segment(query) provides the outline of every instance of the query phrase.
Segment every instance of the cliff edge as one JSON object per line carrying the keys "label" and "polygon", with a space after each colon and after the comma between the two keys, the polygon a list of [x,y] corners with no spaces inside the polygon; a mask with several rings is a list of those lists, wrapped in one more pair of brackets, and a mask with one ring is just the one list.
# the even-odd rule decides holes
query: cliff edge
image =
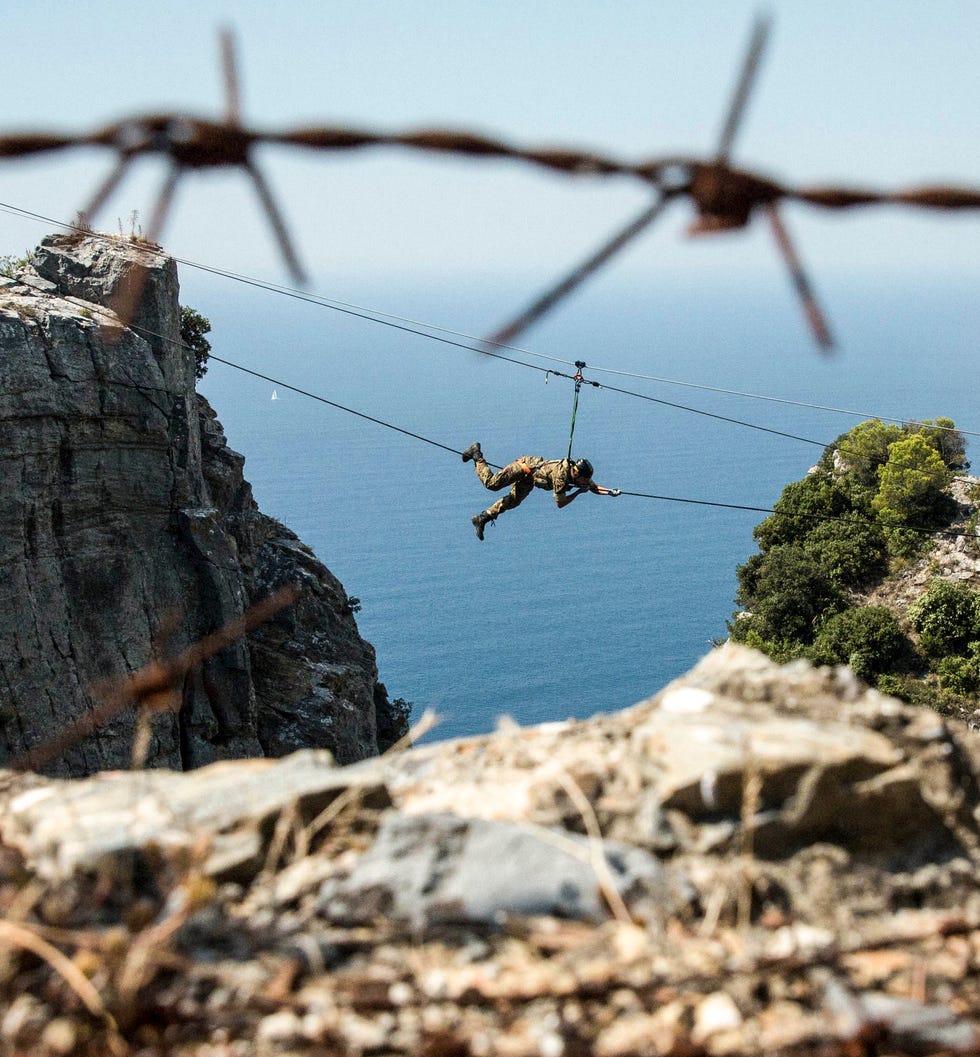
{"label": "cliff edge", "polygon": [[[229,448],[215,413],[196,391],[194,354],[181,344],[177,270],[174,260],[140,241],[94,236],[48,236],[16,277],[0,278],[0,554],[5,574],[0,583],[0,765],[48,743],[100,703],[100,683],[139,670],[159,651],[174,654],[220,627],[281,584],[299,583],[300,601],[256,631],[205,661],[175,688],[182,706],[154,717],[145,764],[183,771],[226,758],[282,755],[300,748],[325,748],[344,764],[377,754],[404,733],[406,718],[378,681],[374,649],[360,637],[343,586],[288,529],[259,511],[242,473],[244,458]],[[136,720],[129,709],[68,750],[48,768],[53,775],[76,776],[130,766]],[[124,325],[111,309],[123,297],[137,305]]]}

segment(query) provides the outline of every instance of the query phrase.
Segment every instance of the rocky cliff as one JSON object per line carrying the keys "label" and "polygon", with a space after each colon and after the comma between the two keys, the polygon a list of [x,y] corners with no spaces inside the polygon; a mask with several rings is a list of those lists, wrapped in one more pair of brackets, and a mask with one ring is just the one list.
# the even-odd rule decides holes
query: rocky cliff
{"label": "rocky cliff", "polygon": [[[215,414],[195,389],[195,357],[181,344],[176,263],[152,246],[117,238],[56,236],[44,239],[24,271],[0,281],[0,552],[5,575],[0,582],[0,761],[11,761],[47,742],[100,704],[99,685],[142,668],[156,652],[176,653],[236,617],[278,585],[297,582],[303,590],[296,604],[256,631],[195,667],[175,689],[180,706],[154,718],[145,761],[151,766],[185,770],[225,758],[281,755],[302,747],[326,748],[345,763],[376,754],[404,732],[405,717],[379,684],[373,649],[359,634],[343,587],[294,534],[258,510],[242,472],[244,458],[229,448]],[[130,765],[135,719],[129,709],[53,762],[52,773],[76,776]],[[137,305],[125,326],[109,307],[128,297]]]}
{"label": "rocky cliff", "polygon": [[68,782],[0,772],[0,1053],[268,1057],[375,1054],[438,1057],[948,1057],[980,1054],[980,732],[867,689],[846,668],[779,667],[755,651],[728,644],[651,699],[616,714],[437,744],[338,769],[323,752],[218,764],[189,773],[132,772]]}

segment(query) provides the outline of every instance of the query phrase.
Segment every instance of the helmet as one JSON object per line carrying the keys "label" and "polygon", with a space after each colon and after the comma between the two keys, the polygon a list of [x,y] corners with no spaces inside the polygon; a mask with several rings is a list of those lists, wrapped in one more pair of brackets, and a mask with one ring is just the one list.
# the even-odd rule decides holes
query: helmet
{"label": "helmet", "polygon": [[574,462],[573,466],[576,476],[580,476],[591,480],[594,471],[591,463],[586,459],[579,459]]}

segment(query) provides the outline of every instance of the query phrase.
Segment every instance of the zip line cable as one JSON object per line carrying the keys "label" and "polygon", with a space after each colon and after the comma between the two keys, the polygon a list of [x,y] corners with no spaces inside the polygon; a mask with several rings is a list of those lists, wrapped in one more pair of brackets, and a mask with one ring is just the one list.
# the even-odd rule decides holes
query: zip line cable
{"label": "zip line cable", "polygon": [[[554,375],[574,380],[574,375],[528,363],[501,353],[478,348],[450,338],[420,330],[406,324],[387,319],[380,319],[365,313],[348,308],[337,308],[340,312],[373,322],[377,322],[402,332],[424,337],[458,348],[487,355],[493,358],[541,372],[547,376]],[[782,431],[655,397],[590,381],[594,387],[603,388],[640,399],[778,436],[803,442],[823,448],[827,446],[825,442],[799,436]],[[213,274],[234,279],[249,285],[272,292],[278,292],[298,300],[334,308],[314,295],[308,295],[254,279],[175,257],[176,262]],[[150,249],[159,256],[169,256],[161,251]],[[0,202],[0,208],[11,209],[4,203]]]}
{"label": "zip line cable", "polygon": [[[460,341],[453,340],[419,327],[440,331],[476,342],[481,340],[465,334],[383,312],[372,314],[372,310],[244,275],[168,254],[161,249],[148,245],[141,245],[140,250],[163,258],[170,257],[178,264],[213,275],[233,280],[249,286],[336,311],[346,315],[387,326],[400,331],[431,339],[466,351],[479,353],[546,373],[547,369]],[[40,220],[76,231],[80,230],[71,225],[0,202],[0,210]],[[541,354],[529,354],[573,367],[573,362]],[[114,237],[93,232],[84,233],[110,240]]]}
{"label": "zip line cable", "polygon": [[[876,413],[853,410],[762,394],[748,392],[644,374],[592,366],[591,370],[612,375],[696,389],[715,393],[833,413],[865,419],[877,419],[883,422],[902,425],[909,422],[918,422],[922,420],[897,418],[881,415]],[[937,429],[950,432],[954,431],[968,436],[980,436],[980,432],[948,427],[934,427]]]}
{"label": "zip line cable", "polygon": [[382,426],[454,454],[461,455],[460,450],[367,414],[337,403],[321,396],[228,360],[211,353],[208,358],[245,373],[269,382],[281,388],[285,389]]}
{"label": "zip line cable", "polygon": [[[324,307],[329,307],[348,315],[387,326],[403,332],[429,338],[454,347],[476,352],[545,374],[546,381],[551,374],[574,381],[576,385],[576,394],[571,427],[574,432],[580,382],[576,380],[576,375],[566,374],[554,368],[546,368],[489,350],[475,347],[437,334],[432,334],[395,320],[402,318],[383,319],[367,314],[369,310],[355,310],[348,307],[338,308],[321,297],[184,259],[175,257],[176,262],[208,273],[235,280],[254,287]],[[638,399],[780,437],[823,448],[829,447],[830,443],[798,435],[682,404],[588,379],[589,384]],[[0,202],[0,209],[68,227],[72,226]],[[157,247],[147,246],[141,248],[159,257],[170,256]],[[957,430],[946,427],[932,427],[942,431],[976,435],[965,430]],[[840,448],[841,453],[867,458],[861,453]],[[580,361],[575,361],[576,374],[581,375]],[[568,363],[549,356],[555,362]],[[570,436],[568,459],[570,458],[571,442]],[[97,236],[108,240],[113,236]],[[165,340],[163,335],[154,335]]]}
{"label": "zip line cable", "polygon": [[751,429],[817,446],[823,448],[829,447],[829,443],[801,436],[701,409],[695,408],[648,395],[600,383],[592,383],[602,389],[665,406]]}
{"label": "zip line cable", "polygon": [[[770,508],[667,496],[621,490],[621,495],[670,502],[762,513],[790,519],[832,522],[867,527],[881,527],[878,523],[864,518],[845,515],[825,515],[813,513],[780,511]],[[955,538],[977,539],[977,533],[955,531],[950,529],[931,529],[919,526],[902,525],[895,527],[901,531],[922,535]]]}
{"label": "zip line cable", "polygon": [[[573,380],[575,389],[568,454],[570,460],[580,388],[583,383],[626,395],[812,444],[820,442],[693,408],[612,386],[582,377],[583,361],[575,361],[576,374],[571,375],[552,369],[546,369],[491,352],[491,356],[547,373],[546,378],[552,373]],[[349,407],[209,352],[209,359],[303,396],[453,454],[463,455],[459,450],[415,432]],[[620,490],[620,494],[643,499],[765,514],[771,516],[872,526],[877,524],[864,518],[778,511],[773,508]],[[379,319],[348,309],[342,309],[351,314],[462,348],[473,348],[459,342],[423,332],[402,324]],[[900,525],[901,530],[915,534],[953,538],[976,538],[978,533]],[[270,290],[274,286],[246,277],[240,277],[211,267],[182,261],[190,266]],[[296,291],[281,290],[283,293],[319,304],[325,303]],[[165,341],[174,341],[165,336],[134,325],[132,329]],[[181,341],[177,341],[181,348],[190,349]],[[0,209],[11,209],[0,202]]]}
{"label": "zip line cable", "polygon": [[[433,446],[457,455],[462,455],[461,451],[450,446],[332,401],[281,380],[212,354],[209,358],[218,362],[287,390],[294,392]],[[777,511],[773,508],[695,499],[621,490],[621,495],[653,500],[766,514],[780,517],[849,523],[872,527],[877,523],[861,518],[856,518],[839,515],[826,515]],[[902,530],[918,534],[947,536],[953,538],[976,538],[976,533],[960,532],[911,526],[901,526]]]}
{"label": "zip line cable", "polygon": [[[187,267],[280,295],[289,297],[355,317],[435,340],[451,346],[541,371],[545,369],[493,351],[489,346],[572,367],[576,362],[499,342],[491,342],[464,332],[309,292],[178,257],[173,257],[176,262]],[[916,419],[903,419],[866,412],[784,398],[593,365],[589,369],[595,372],[728,395],[897,424],[921,421]],[[71,230],[80,230],[76,226],[0,201],[0,211],[53,224]],[[749,428],[766,429],[737,419],[717,416],[668,401],[660,401],[668,406],[714,417]],[[980,436],[980,432],[952,427],[932,426],[936,430],[959,433],[966,436]],[[642,399],[656,400],[656,398],[608,386],[603,387]],[[777,434],[815,445],[823,442],[772,431]],[[165,257],[170,255],[155,247],[147,245],[142,250]],[[465,340],[458,341],[445,338],[442,334]],[[113,238],[86,231],[96,237]],[[546,373],[561,374],[552,370]]]}
{"label": "zip line cable", "polygon": [[[470,345],[454,339],[425,331],[393,319],[377,318],[363,311],[346,307],[338,308],[319,297],[206,265],[175,257],[178,263],[212,274],[238,281],[244,284],[338,311],[351,316],[384,325],[399,331],[431,339],[450,346],[482,354],[545,374],[546,378],[552,374],[575,381],[575,376],[555,369],[527,363],[514,357]],[[656,397],[590,380],[589,384],[628,396],[709,418],[826,449],[830,443],[798,435]],[[0,202],[0,209],[22,213],[28,212]],[[161,257],[170,256],[162,251],[151,247],[141,247]],[[27,214],[54,223],[60,223],[37,214]],[[557,362],[565,363],[570,362],[549,357]]]}
{"label": "zip line cable", "polygon": [[[268,382],[276,386],[392,430],[403,435],[456,455],[462,455],[461,451],[451,446],[336,402],[282,380],[209,352],[208,359]],[[621,490],[619,494],[637,498],[767,514],[775,516],[823,521],[849,522],[864,525],[876,524],[865,519],[834,515],[825,515],[777,511],[772,508]],[[548,372],[576,381],[576,397],[572,421],[572,434],[574,433],[575,413],[580,385],[586,383],[598,388],[605,388],[646,399],[657,399],[606,386],[581,376],[581,370],[587,365],[580,361],[576,365],[578,378],[555,371]],[[902,530],[918,534],[946,536],[952,538],[976,538],[976,533],[959,532],[910,526],[901,526]],[[182,341],[173,339],[149,329],[130,324],[131,329],[144,335],[172,343],[187,351],[194,351]],[[96,310],[109,311],[101,306],[95,306]],[[569,452],[572,447],[570,435]]]}

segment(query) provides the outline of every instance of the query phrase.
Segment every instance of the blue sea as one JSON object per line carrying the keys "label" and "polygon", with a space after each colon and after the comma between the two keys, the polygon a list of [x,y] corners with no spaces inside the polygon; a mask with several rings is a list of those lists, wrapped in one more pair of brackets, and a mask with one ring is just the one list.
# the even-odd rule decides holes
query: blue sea
{"label": "blue sea", "polygon": [[[867,416],[903,419],[949,416],[964,430],[980,430],[977,407],[979,308],[969,283],[843,276],[820,290],[840,346],[831,358],[820,354],[809,339],[785,280],[777,274],[739,281],[682,279],[651,289],[641,281],[602,282],[556,311],[519,342],[530,352],[588,364],[586,377],[681,407],[583,386],[572,453],[590,458],[599,484],[663,498],[583,496],[561,512],[541,489],[476,538],[469,519],[495,499],[458,455],[215,362],[200,386],[217,411],[231,446],[246,456],[245,472],[261,508],[293,529],[361,602],[359,629],[376,648],[380,675],[390,694],[441,715],[436,739],[489,731],[503,714],[523,725],[618,710],[650,696],[692,667],[725,632],[734,604],[737,566],[755,552],[752,530],[765,514],[703,503],[770,508],[786,484],[803,476],[827,444]],[[477,440],[492,463],[503,464],[522,454],[565,456],[574,394],[568,380],[320,306],[213,277],[181,272],[182,300],[210,318],[213,352],[252,370],[460,451]],[[439,282],[405,278],[329,291],[348,302],[473,335],[488,332],[537,291],[512,281]],[[693,388],[706,386],[855,411],[851,415]],[[787,437],[706,416],[698,410],[794,435]],[[522,353],[507,353],[536,366],[566,368]],[[687,382],[689,387],[633,377],[630,373]],[[622,376],[593,372],[591,365],[625,372]]]}

